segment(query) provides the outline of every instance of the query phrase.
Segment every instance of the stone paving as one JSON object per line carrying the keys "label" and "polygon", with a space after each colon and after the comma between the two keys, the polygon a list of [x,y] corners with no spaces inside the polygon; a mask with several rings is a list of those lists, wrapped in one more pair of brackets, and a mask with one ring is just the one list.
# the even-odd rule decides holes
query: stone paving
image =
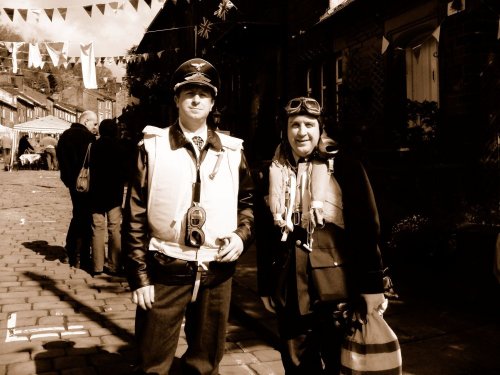
{"label": "stone paving", "polygon": [[[25,170],[9,172],[0,172],[0,375],[51,374],[71,375],[82,374],[130,374],[137,359],[133,340],[135,307],[131,300],[128,285],[124,278],[103,275],[93,278],[84,271],[72,268],[60,261],[65,252],[63,248],[70,217],[71,205],[68,191],[60,181],[58,172]],[[231,318],[227,336],[226,353],[222,361],[220,374],[284,374],[279,354],[259,331],[244,325],[238,320]],[[186,349],[185,337],[180,335],[177,357]]]}

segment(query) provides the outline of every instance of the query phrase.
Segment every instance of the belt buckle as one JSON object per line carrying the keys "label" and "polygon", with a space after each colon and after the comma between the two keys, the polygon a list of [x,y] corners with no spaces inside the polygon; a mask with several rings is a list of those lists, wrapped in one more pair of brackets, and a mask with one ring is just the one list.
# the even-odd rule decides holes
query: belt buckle
{"label": "belt buckle", "polygon": [[291,219],[293,224],[295,225],[299,225],[301,220],[301,215],[300,211],[296,211],[292,213],[292,215]]}

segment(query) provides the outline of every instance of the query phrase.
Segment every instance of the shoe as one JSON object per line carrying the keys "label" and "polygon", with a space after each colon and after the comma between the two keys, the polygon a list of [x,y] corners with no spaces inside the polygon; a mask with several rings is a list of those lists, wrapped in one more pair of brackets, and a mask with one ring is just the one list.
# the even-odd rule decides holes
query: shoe
{"label": "shoe", "polygon": [[101,276],[103,273],[103,271],[94,271],[91,273],[92,277],[94,277]]}

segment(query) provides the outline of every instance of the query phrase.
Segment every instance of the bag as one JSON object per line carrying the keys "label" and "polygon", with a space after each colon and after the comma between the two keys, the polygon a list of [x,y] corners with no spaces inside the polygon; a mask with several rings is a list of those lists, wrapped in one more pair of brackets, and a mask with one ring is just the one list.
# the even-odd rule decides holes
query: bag
{"label": "bag", "polygon": [[387,375],[398,375],[402,374],[402,357],[398,338],[379,312],[374,312],[366,316],[366,322],[345,338],[341,351],[341,375],[349,375],[354,374],[358,375],[380,373]]}
{"label": "bag", "polygon": [[90,185],[90,178],[89,165],[90,153],[91,143],[89,143],[84,159],[82,167],[78,175],[76,182],[76,191],[83,193],[85,193],[89,191]]}

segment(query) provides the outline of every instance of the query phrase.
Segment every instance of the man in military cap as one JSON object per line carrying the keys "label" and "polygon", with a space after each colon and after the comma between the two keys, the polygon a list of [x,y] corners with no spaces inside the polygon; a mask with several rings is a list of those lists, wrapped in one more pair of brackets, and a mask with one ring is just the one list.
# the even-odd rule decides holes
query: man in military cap
{"label": "man in military cap", "polygon": [[253,184],[240,139],[217,132],[207,125],[207,118],[213,107],[220,85],[219,77],[215,68],[206,60],[195,58],[182,63],[171,77],[175,104],[178,109],[178,120],[166,129],[148,126],[143,130],[144,136],[138,147],[137,156],[127,194],[122,234],[123,250],[126,256],[125,267],[134,302],[138,305],[136,316],[136,332],[140,356],[140,372],[145,373],[168,374],[172,364],[184,315],[186,337],[188,348],[182,358],[183,373],[196,374],[218,374],[218,367],[224,353],[226,325],[228,320],[232,278],[238,258],[253,239]]}

